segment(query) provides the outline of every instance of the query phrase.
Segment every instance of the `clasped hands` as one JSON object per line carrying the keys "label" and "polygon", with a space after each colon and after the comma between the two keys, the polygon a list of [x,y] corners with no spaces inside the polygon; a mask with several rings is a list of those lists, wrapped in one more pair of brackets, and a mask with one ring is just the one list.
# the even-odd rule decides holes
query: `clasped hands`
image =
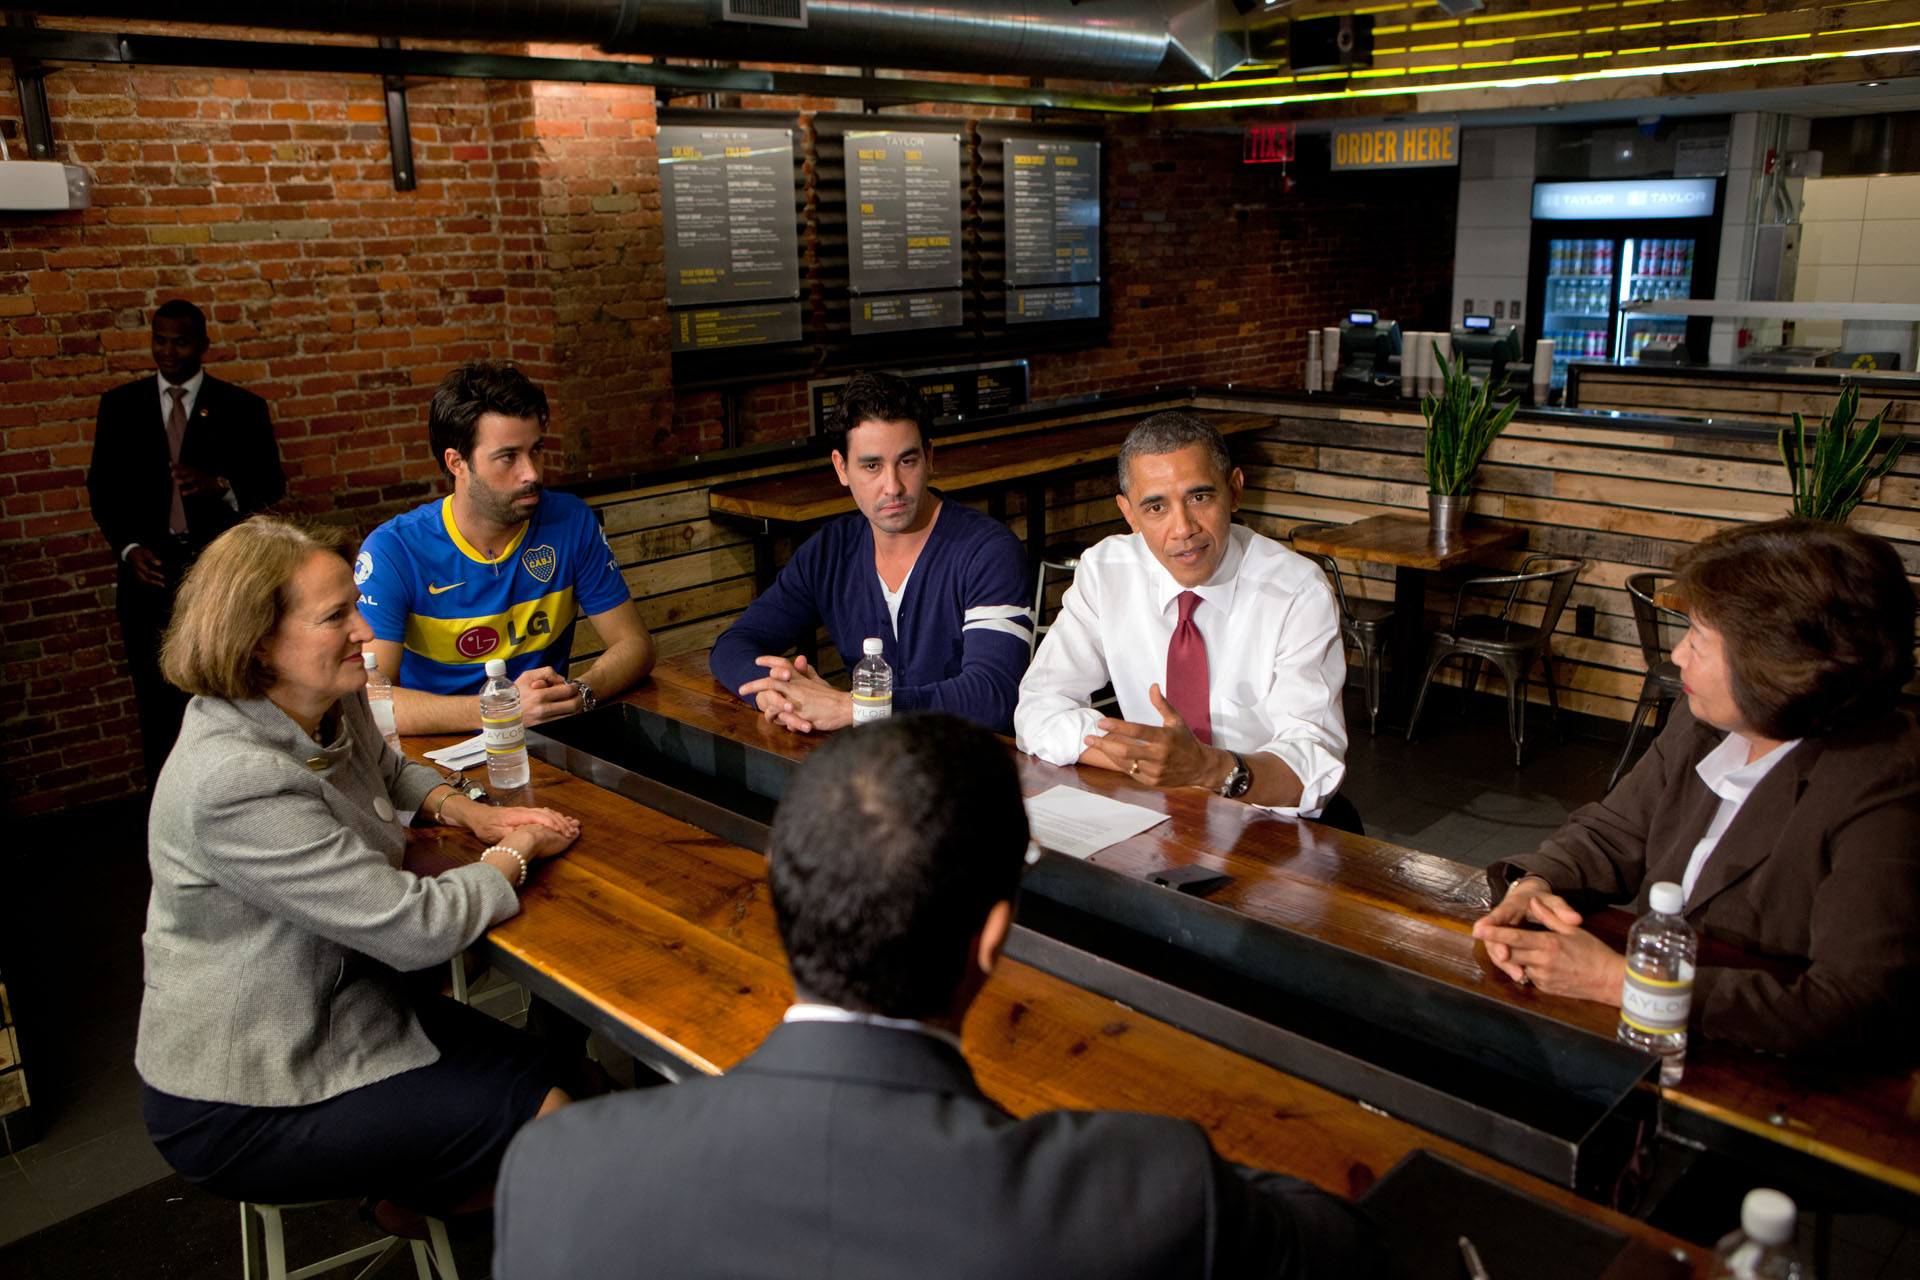
{"label": "clasped hands", "polygon": [[[1532,985],[1544,992],[1619,1005],[1626,967],[1625,958],[1582,927],[1583,919],[1541,876],[1527,876],[1514,883],[1500,902],[1472,925],[1472,936],[1484,943],[1489,960],[1505,975],[1521,985]],[[1520,927],[1530,922],[1541,928]]]}
{"label": "clasped hands", "polygon": [[581,693],[552,667],[544,666],[524,671],[513,681],[520,692],[523,725],[531,726],[578,713],[582,708]]}
{"label": "clasped hands", "polygon": [[1166,701],[1158,684],[1149,685],[1149,700],[1164,722],[1159,727],[1103,717],[1098,723],[1099,734],[1086,736],[1081,762],[1125,773],[1144,785],[1161,788],[1187,786],[1218,787],[1226,775],[1226,768],[1215,760],[1216,753],[1199,742],[1181,715]]}
{"label": "clasped hands", "polygon": [[756,659],[757,665],[767,669],[768,675],[742,685],[738,691],[740,697],[753,701],[766,720],[794,732],[837,729],[852,723],[853,704],[851,694],[834,686],[818,674],[803,655],[789,659],[781,656],[764,655]]}
{"label": "clasped hands", "polygon": [[444,816],[455,819],[488,846],[510,841],[511,845],[530,860],[552,857],[571,845],[581,831],[580,821],[550,808],[524,806],[496,807],[458,797],[462,802],[456,809],[450,801],[444,808]]}

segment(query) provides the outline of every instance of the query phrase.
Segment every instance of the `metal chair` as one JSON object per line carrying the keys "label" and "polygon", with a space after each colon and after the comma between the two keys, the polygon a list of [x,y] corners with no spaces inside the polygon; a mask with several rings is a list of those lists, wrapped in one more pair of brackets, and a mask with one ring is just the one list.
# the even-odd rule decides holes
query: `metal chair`
{"label": "metal chair", "polygon": [[1086,548],[1076,543],[1061,543],[1045,549],[1037,571],[1034,601],[1034,646],[1036,650],[1041,639],[1050,626],[1046,621],[1047,609],[1047,590],[1050,576],[1055,573],[1062,574],[1071,579]]}
{"label": "metal chair", "polygon": [[354,1278],[362,1280],[377,1273],[402,1252],[410,1250],[418,1280],[459,1280],[445,1224],[441,1219],[427,1218],[429,1240],[423,1241],[388,1235],[358,1247],[290,1271],[287,1266],[283,1217],[284,1211],[312,1207],[330,1202],[314,1201],[282,1204],[240,1202],[244,1280],[302,1280],[344,1267],[365,1258],[372,1259]]}
{"label": "metal chair", "polygon": [[[1322,554],[1300,550],[1295,551],[1318,564],[1332,581],[1338,602],[1342,637],[1360,651],[1365,696],[1369,718],[1369,733],[1375,733],[1381,703],[1382,657],[1393,615],[1393,607],[1390,601],[1348,596],[1344,588],[1343,576],[1335,560]],[[1290,545],[1298,537],[1340,527],[1329,522],[1296,526],[1287,534]]]}
{"label": "metal chair", "polygon": [[[1435,674],[1444,662],[1457,655],[1470,661],[1463,684],[1463,702],[1477,683],[1480,661],[1490,662],[1499,669],[1508,684],[1508,714],[1516,767],[1522,764],[1528,677],[1536,660],[1544,666],[1552,721],[1558,725],[1557,685],[1552,663],[1551,638],[1578,576],[1590,563],[1583,559],[1538,555],[1528,557],[1517,574],[1471,578],[1459,586],[1451,621],[1430,639],[1428,664],[1405,736],[1411,742]],[[1514,621],[1511,616],[1525,586],[1532,583],[1548,583],[1539,626],[1530,626]],[[1462,614],[1469,591],[1487,587],[1509,587],[1507,598],[1498,614]]]}
{"label": "metal chair", "polygon": [[1647,669],[1623,747],[1607,783],[1609,792],[1625,771],[1634,751],[1641,727],[1651,713],[1657,712],[1660,720],[1664,720],[1664,708],[1683,693],[1679,668],[1670,658],[1671,646],[1664,642],[1663,625],[1689,625],[1686,615],[1658,604],[1655,599],[1657,584],[1673,580],[1670,574],[1645,572],[1631,575],[1626,581],[1641,649]]}

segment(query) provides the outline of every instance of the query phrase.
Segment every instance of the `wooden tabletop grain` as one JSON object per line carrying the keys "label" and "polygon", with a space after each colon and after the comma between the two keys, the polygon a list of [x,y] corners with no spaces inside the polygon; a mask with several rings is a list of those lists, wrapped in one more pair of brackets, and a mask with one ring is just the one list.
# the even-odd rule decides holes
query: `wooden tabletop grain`
{"label": "wooden tabletop grain", "polygon": [[1427,519],[1415,516],[1380,515],[1310,534],[1296,535],[1293,544],[1297,549],[1334,557],[1429,571],[1445,570],[1479,560],[1492,551],[1525,542],[1526,530],[1517,526],[1487,523],[1471,523],[1461,532],[1444,538],[1435,533]]}
{"label": "wooden tabletop grain", "polygon": [[[1614,1036],[1618,1011],[1593,1002],[1551,995],[1510,982],[1494,968],[1469,928],[1490,906],[1485,871],[1447,858],[1277,815],[1191,787],[1166,792],[1144,787],[1121,774],[1082,766],[1055,767],[1023,753],[1017,759],[1023,792],[1032,795],[1062,784],[1166,813],[1168,821],[1092,855],[1092,862],[1134,877],[1167,865],[1201,864],[1234,877],[1207,901],[1601,1037]],[[1695,1036],[1682,1082],[1662,1089],[1665,1101],[1753,1136],[1920,1195],[1920,1072],[1863,1072],[1780,1060]],[[718,685],[707,672],[704,654],[686,654],[664,662],[630,700],[667,716],[799,761],[825,737],[797,735],[773,725]],[[1589,917],[1595,932],[1619,948],[1632,918],[1611,909]],[[1762,961],[1713,946],[1703,957],[1710,962],[1762,965]]]}
{"label": "wooden tabletop grain", "polygon": [[[523,802],[550,805],[581,818],[583,834],[568,853],[536,865],[517,916],[493,928],[488,939],[535,975],[535,985],[572,994],[683,1061],[716,1074],[738,1063],[776,1025],[792,997],[770,901],[763,858],[535,760]],[[1634,1255],[1679,1249],[1697,1276],[1706,1274],[1703,1251],[1485,1156],[1376,1112],[1015,961],[1002,961],[973,1007],[964,1028],[963,1047],[984,1090],[1016,1115],[1057,1107],[1141,1109],[1191,1119],[1206,1129],[1218,1150],[1232,1160],[1295,1174],[1338,1194],[1357,1196],[1412,1149],[1428,1148],[1548,1201],[1629,1234]],[[430,829],[418,834],[408,864],[425,875],[478,857],[479,845],[461,834]],[[406,743],[414,755],[455,739],[420,738]]]}

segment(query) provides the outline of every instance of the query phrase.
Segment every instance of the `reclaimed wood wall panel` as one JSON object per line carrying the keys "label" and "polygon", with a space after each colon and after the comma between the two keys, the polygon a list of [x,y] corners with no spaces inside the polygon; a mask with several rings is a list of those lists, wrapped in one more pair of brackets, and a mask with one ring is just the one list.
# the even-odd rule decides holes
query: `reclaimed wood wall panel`
{"label": "reclaimed wood wall panel", "polygon": [[[1772,442],[1751,432],[1697,436],[1546,421],[1518,421],[1494,445],[1471,505],[1475,515],[1528,526],[1528,544],[1469,572],[1435,578],[1427,600],[1428,615],[1442,617],[1453,608],[1455,585],[1469,575],[1516,571],[1528,553],[1578,555],[1591,561],[1561,622],[1554,645],[1567,709],[1622,721],[1630,715],[1644,669],[1624,580],[1634,572],[1665,569],[1683,547],[1731,523],[1772,518],[1786,510],[1786,482]],[[1280,539],[1299,523],[1346,522],[1388,512],[1425,515],[1426,491],[1420,454],[1424,423],[1413,401],[1282,400],[1224,394],[1198,397],[1196,408],[1268,414],[1272,427],[1235,438],[1232,448],[1247,478],[1240,517],[1249,527]],[[753,533],[746,524],[712,519],[706,510],[708,487],[823,465],[804,461],[593,497],[624,575],[663,655],[708,648],[752,597]],[[1113,501],[1118,485],[1104,464],[1066,477],[1046,490],[1048,542],[1089,544],[1126,528]],[[1854,525],[1892,540],[1912,574],[1920,577],[1920,449],[1915,449],[1856,513]],[[1391,569],[1348,562],[1341,566],[1348,591],[1372,598],[1392,597]],[[1007,494],[1006,522],[1019,537],[1027,532],[1023,496]],[[574,652],[588,658],[602,647],[589,622],[581,622]],[[1048,609],[1056,610],[1067,580],[1056,576],[1048,591]],[[823,637],[822,660],[829,671],[840,664]],[[793,545],[782,539],[775,558],[784,562]],[[965,505],[984,510],[984,496],[970,496]],[[1583,634],[1583,605],[1592,627]]]}

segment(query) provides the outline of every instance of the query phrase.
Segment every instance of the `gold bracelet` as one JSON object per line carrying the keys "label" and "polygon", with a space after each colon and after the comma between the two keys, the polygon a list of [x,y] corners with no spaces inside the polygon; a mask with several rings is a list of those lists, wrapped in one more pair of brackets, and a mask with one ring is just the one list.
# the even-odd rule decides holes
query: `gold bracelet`
{"label": "gold bracelet", "polygon": [[448,789],[436,804],[433,816],[434,823],[438,826],[446,825],[443,816],[444,806],[454,795],[458,793],[458,789],[448,784]]}

